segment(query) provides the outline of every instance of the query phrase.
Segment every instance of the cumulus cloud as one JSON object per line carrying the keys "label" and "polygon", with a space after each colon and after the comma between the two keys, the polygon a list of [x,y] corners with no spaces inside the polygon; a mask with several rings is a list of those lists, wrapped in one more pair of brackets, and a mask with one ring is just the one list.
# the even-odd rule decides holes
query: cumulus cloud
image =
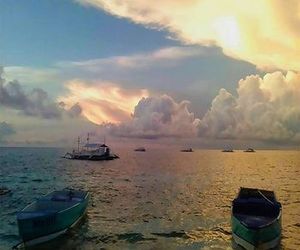
{"label": "cumulus cloud", "polygon": [[241,2],[234,0],[189,0],[185,1],[177,0],[162,0],[155,4],[147,0],[127,0],[123,1],[115,0],[76,0],[85,5],[90,5],[122,18],[127,18],[136,23],[142,24],[149,27],[169,30],[174,37],[188,44],[215,45],[221,47],[226,55],[247,61],[256,65],[261,68],[278,68],[288,70],[300,70],[300,49],[299,45],[300,37],[300,33],[299,29],[300,23],[300,2],[297,0],[273,0],[257,1],[245,0]]}
{"label": "cumulus cloud", "polygon": [[112,134],[125,137],[152,138],[150,139],[165,137],[186,137],[195,136],[197,132],[197,125],[199,121],[193,116],[195,115],[188,110],[189,101],[183,101],[179,103],[175,102],[170,96],[164,95],[163,96],[142,98],[135,107],[134,112],[130,121],[121,123],[121,124],[115,126],[113,125],[110,127]]}
{"label": "cumulus cloud", "polygon": [[52,102],[47,93],[43,89],[37,88],[33,89],[30,93],[25,93],[21,85],[16,80],[7,82],[2,78],[3,70],[4,68],[0,67],[0,103],[3,107],[10,108],[21,111],[22,113],[26,115],[39,117],[47,119],[58,118],[61,116],[60,110],[56,104]]}
{"label": "cumulus cloud", "polygon": [[16,133],[16,132],[13,126],[10,124],[6,122],[0,122],[0,142],[6,137]]}
{"label": "cumulus cloud", "polygon": [[280,72],[275,72],[266,75],[262,78],[256,75],[251,75],[239,81],[239,85],[237,91],[237,97],[222,88],[213,101],[210,109],[201,120],[199,124],[199,137],[205,137],[231,139],[253,139],[269,141],[300,141],[300,73],[289,72],[285,75]]}
{"label": "cumulus cloud", "polygon": [[124,89],[114,83],[97,81],[91,82],[87,82],[79,80],[72,80],[67,83],[66,86],[68,94],[59,97],[58,102],[71,113],[81,114],[90,121],[96,124],[100,124],[108,122],[115,123],[123,122],[129,120],[131,113],[135,106],[141,98],[148,95],[148,91],[144,89],[139,90],[131,89]]}

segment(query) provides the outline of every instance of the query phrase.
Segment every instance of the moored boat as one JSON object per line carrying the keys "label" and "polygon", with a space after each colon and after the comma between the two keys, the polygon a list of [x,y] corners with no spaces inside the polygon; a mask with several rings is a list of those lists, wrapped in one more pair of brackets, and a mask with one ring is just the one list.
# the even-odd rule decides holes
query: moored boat
{"label": "moored boat", "polygon": [[59,191],[54,191],[38,199],[34,202],[24,208],[22,211],[18,212],[17,217],[19,232],[22,242],[15,248],[18,248],[36,245],[53,239],[64,233],[69,229],[77,224],[84,215],[87,208],[89,197],[89,193],[85,191],[66,189]]}
{"label": "moored boat", "polygon": [[77,150],[73,149],[73,151],[71,152],[67,152],[63,157],[63,158],[77,160],[85,160],[96,161],[111,160],[119,158],[116,154],[112,153],[110,147],[108,146],[104,143],[100,144],[101,143],[90,143],[89,140],[89,135],[88,133],[87,142],[87,143],[81,147],[80,146],[80,138],[78,138],[78,143]]}
{"label": "moored boat", "polygon": [[247,148],[247,149],[243,151],[245,152],[254,152],[256,151],[252,148]]}
{"label": "moored boat", "polygon": [[248,250],[265,249],[270,249],[275,247],[280,243],[281,233],[281,204],[277,201],[273,191],[263,190],[251,188],[241,188],[236,199],[233,200],[232,207],[232,213],[231,217],[232,231],[233,238],[236,243]]}
{"label": "moored boat", "polygon": [[139,147],[135,149],[134,150],[134,151],[139,152],[144,152],[147,150],[143,147]]}
{"label": "moored boat", "polygon": [[191,148],[187,148],[189,149],[182,149],[181,152],[193,152],[193,149]]}
{"label": "moored boat", "polygon": [[225,149],[221,151],[224,152],[228,152],[226,153],[230,152],[234,152],[234,150],[232,149]]}

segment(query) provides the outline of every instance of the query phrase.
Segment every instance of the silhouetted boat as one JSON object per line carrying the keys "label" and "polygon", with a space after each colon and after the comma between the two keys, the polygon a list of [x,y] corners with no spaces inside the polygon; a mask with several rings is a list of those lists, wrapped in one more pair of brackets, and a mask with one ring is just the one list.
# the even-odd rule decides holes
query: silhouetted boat
{"label": "silhouetted boat", "polygon": [[254,152],[256,151],[252,148],[248,148],[247,150],[244,150],[244,152]]}
{"label": "silhouetted boat", "polygon": [[22,242],[14,248],[19,248],[39,244],[53,239],[66,232],[70,228],[76,225],[76,224],[84,215],[88,204],[89,196],[89,192],[76,190],[65,189],[60,191],[54,191],[38,199],[34,202],[27,206],[17,214],[17,219],[20,237],[22,238]]}
{"label": "silhouetted boat", "polygon": [[193,152],[193,149],[191,148],[187,148],[189,149],[184,149],[180,151],[182,152]]}
{"label": "silhouetted boat", "polygon": [[134,150],[134,151],[139,152],[144,152],[147,150],[143,147],[139,147],[135,149]]}
{"label": "silhouetted boat", "polygon": [[231,216],[232,232],[234,241],[246,249],[268,249],[276,247],[279,244],[281,236],[281,204],[276,199],[274,192],[270,191],[250,188],[241,188],[236,199],[233,200],[232,207],[232,218]]}

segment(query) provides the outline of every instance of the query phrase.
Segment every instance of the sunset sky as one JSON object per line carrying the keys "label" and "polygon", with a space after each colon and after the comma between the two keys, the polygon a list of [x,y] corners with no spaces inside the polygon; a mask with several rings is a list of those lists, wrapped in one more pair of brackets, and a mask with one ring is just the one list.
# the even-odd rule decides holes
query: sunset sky
{"label": "sunset sky", "polygon": [[112,141],[139,141],[156,144],[160,142],[190,145],[197,147],[221,147],[226,145],[264,147],[300,147],[300,0],[264,0],[260,1],[216,0],[162,0],[158,1],[138,0],[11,0],[0,2],[0,145],[49,145],[70,146],[78,135],[82,136],[89,132],[102,139],[104,134]]}

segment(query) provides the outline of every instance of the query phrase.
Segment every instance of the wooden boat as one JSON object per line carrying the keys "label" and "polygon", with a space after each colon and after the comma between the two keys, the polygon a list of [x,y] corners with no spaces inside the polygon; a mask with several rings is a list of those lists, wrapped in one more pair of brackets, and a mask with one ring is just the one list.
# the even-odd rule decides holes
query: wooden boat
{"label": "wooden boat", "polygon": [[66,232],[70,228],[76,225],[83,216],[85,214],[89,198],[89,192],[84,191],[64,189],[64,190],[52,192],[38,199],[34,202],[27,206],[17,214],[17,219],[20,238],[21,236],[22,241],[16,248],[20,248],[39,244],[53,239]]}
{"label": "wooden boat", "polygon": [[236,199],[233,200],[231,221],[233,238],[236,243],[248,250],[263,249],[270,249],[275,247],[280,243],[281,233],[281,204],[276,199],[274,192],[271,191],[249,188],[241,188]]}

